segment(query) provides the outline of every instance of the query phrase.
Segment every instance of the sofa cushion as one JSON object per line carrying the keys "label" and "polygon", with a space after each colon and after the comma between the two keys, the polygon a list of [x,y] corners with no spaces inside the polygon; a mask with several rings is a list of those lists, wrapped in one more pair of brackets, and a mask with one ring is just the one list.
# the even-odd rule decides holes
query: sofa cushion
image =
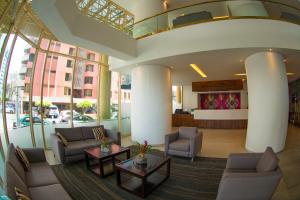
{"label": "sofa cushion", "polygon": [[267,147],[267,148],[264,153],[261,157],[257,164],[256,168],[257,172],[270,172],[276,170],[278,166],[279,160],[271,147]]}
{"label": "sofa cushion", "polygon": [[79,141],[84,139],[83,136],[82,132],[81,127],[78,127],[74,128],[55,128],[55,132],[57,133],[58,132],[64,136],[67,140],[69,142],[75,141]]}
{"label": "sofa cushion", "polygon": [[16,148],[16,153],[18,158],[22,164],[23,168],[24,166],[25,171],[30,171],[31,167],[28,159],[26,155],[22,149],[18,146]]}
{"label": "sofa cushion", "polygon": [[17,173],[8,161],[5,164],[6,171],[5,169],[5,174],[4,185],[5,193],[9,198],[13,200],[17,199],[15,191],[15,187],[16,187],[23,191],[24,195],[29,196],[30,196],[29,193],[28,189],[25,183]]}
{"label": "sofa cushion", "polygon": [[70,196],[68,194],[60,184],[52,184],[52,185],[36,187],[29,188],[30,195],[32,200],[71,200]]}
{"label": "sofa cushion", "polygon": [[14,169],[24,182],[25,182],[25,171],[21,163],[17,157],[15,148],[13,144],[10,144],[8,148],[7,153],[6,162],[10,163],[11,165]]}
{"label": "sofa cushion", "polygon": [[183,138],[188,139],[196,134],[198,131],[197,127],[180,127],[179,130],[179,138]]}
{"label": "sofa cushion", "polygon": [[84,149],[91,148],[91,147],[100,146],[101,142],[94,139],[88,139],[90,140],[86,140],[71,142],[69,142],[68,146],[65,147],[65,154],[66,156],[70,156],[79,154],[83,154],[84,153]]}
{"label": "sofa cushion", "polygon": [[189,152],[190,150],[190,140],[186,139],[179,139],[169,144],[169,149],[176,150],[176,151],[180,151]]}
{"label": "sofa cushion", "polygon": [[28,196],[24,194],[24,192],[20,189],[16,187],[13,189],[15,189],[15,193],[18,200],[31,200]]}
{"label": "sofa cushion", "polygon": [[101,141],[105,139],[105,131],[103,127],[101,126],[99,127],[97,127],[92,129],[95,139]]}
{"label": "sofa cushion", "polygon": [[82,129],[82,131],[84,139],[95,139],[94,133],[93,132],[93,128],[103,127],[104,129],[104,126],[102,125],[98,126],[85,127],[81,127]]}
{"label": "sofa cushion", "polygon": [[64,146],[67,146],[68,145],[68,141],[61,133],[57,132],[56,135],[62,142]]}
{"label": "sofa cushion", "polygon": [[44,162],[40,162],[42,163],[35,163],[31,164],[31,171],[27,172],[26,175],[26,182],[28,187],[32,187],[49,185],[52,184],[59,183],[59,182],[51,168],[48,163]]}

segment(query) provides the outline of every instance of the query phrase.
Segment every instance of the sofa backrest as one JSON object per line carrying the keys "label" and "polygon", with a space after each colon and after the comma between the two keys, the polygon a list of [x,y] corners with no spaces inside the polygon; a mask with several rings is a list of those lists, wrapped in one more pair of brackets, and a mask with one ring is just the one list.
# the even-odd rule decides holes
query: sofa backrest
{"label": "sofa backrest", "polygon": [[180,127],[179,130],[179,138],[189,139],[191,137],[195,135],[198,131],[199,130],[195,127]]}
{"label": "sofa backrest", "polygon": [[15,148],[13,144],[11,143],[9,146],[7,151],[6,162],[11,164],[11,165],[19,176],[25,183],[26,180],[25,171],[23,166],[17,157]]}
{"label": "sofa backrest", "polygon": [[104,127],[103,125],[98,125],[100,126],[93,126],[85,127],[81,127],[84,139],[95,139],[94,134],[92,130],[94,128],[101,127],[105,128]]}
{"label": "sofa backrest", "polygon": [[25,183],[12,166],[9,162],[6,162],[5,165],[5,175],[4,186],[5,194],[12,200],[17,200],[17,198],[15,192],[15,187],[19,188],[26,196],[30,196],[29,193],[28,189]]}
{"label": "sofa backrest", "polygon": [[55,133],[59,132],[61,134],[67,139],[67,141],[71,142],[73,141],[77,141],[84,140],[84,139],[81,127],[76,127],[74,128],[55,128]]}

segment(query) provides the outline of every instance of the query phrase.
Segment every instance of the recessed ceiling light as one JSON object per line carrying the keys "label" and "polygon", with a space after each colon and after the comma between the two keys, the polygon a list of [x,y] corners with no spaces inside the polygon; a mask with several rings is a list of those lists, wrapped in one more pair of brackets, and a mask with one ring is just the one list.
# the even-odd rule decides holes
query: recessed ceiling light
{"label": "recessed ceiling light", "polygon": [[243,59],[240,59],[240,62],[243,62]]}
{"label": "recessed ceiling light", "polygon": [[272,51],[274,49],[270,48],[269,47],[269,51]]}
{"label": "recessed ceiling light", "polygon": [[199,68],[200,67],[195,64],[190,64],[191,67],[199,74],[200,74],[201,77],[206,78],[207,78],[207,75]]}
{"label": "recessed ceiling light", "polygon": [[291,73],[287,72],[286,74],[289,76],[294,75],[294,73]]}

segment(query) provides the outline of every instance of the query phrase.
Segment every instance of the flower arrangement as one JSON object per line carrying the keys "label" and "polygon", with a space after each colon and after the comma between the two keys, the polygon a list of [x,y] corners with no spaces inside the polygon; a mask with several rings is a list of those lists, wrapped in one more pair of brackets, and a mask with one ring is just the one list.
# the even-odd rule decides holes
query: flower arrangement
{"label": "flower arrangement", "polygon": [[147,157],[146,159],[145,154],[150,152],[152,150],[152,146],[148,144],[149,143],[145,140],[143,144],[141,144],[137,142],[136,143],[135,147],[136,146],[135,150],[136,149],[135,153],[137,154],[136,159],[136,163],[141,164],[146,164],[147,162]]}
{"label": "flower arrangement", "polygon": [[137,146],[137,152],[138,156],[143,157],[144,157],[145,154],[148,153],[152,150],[152,146],[148,144],[148,143],[145,139],[144,144],[141,144],[137,142],[136,148]]}
{"label": "flower arrangement", "polygon": [[109,150],[109,141],[107,137],[104,137],[101,144],[101,151],[104,152],[108,152]]}

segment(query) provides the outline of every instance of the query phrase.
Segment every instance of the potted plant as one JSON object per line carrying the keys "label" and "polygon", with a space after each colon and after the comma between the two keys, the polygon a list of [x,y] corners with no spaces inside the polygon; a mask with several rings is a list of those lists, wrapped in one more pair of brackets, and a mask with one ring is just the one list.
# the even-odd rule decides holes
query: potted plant
{"label": "potted plant", "polygon": [[152,146],[148,144],[148,143],[145,139],[144,144],[141,144],[137,142],[136,146],[137,156],[135,158],[135,163],[138,164],[147,164],[147,156],[146,158],[145,154],[150,152],[152,150]]}

